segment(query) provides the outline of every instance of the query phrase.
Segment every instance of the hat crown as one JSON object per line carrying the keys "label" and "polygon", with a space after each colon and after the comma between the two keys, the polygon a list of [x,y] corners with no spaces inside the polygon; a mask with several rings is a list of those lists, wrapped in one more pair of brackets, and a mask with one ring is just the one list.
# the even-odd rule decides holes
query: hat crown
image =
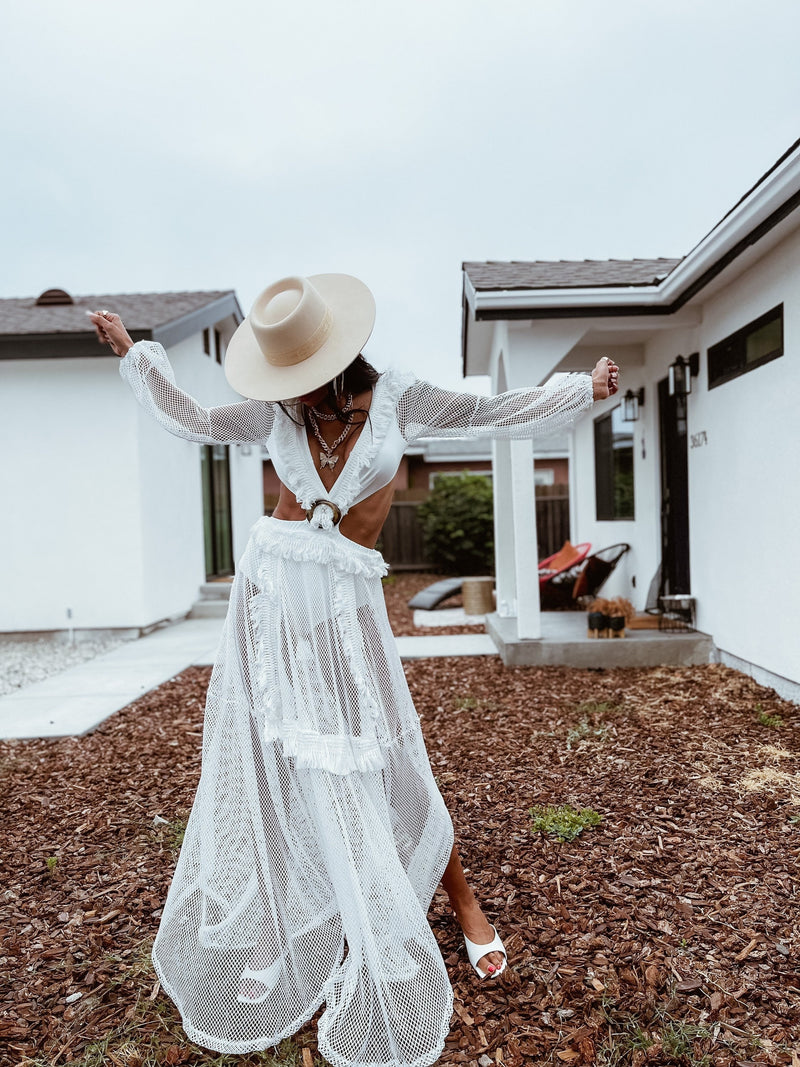
{"label": "hat crown", "polygon": [[333,324],[331,310],[314,285],[306,278],[291,276],[280,280],[267,288],[256,298],[249,316],[253,333],[265,359],[274,366],[290,366],[301,362],[318,351],[329,337]]}
{"label": "hat crown", "polygon": [[352,274],[326,273],[308,277],[294,276],[285,277],[266,288],[257,296],[249,313],[237,328],[227,345],[224,369],[229,384],[243,396],[262,401],[279,401],[305,395],[331,380],[356,358],[371,334],[375,318],[375,300],[367,286]]}

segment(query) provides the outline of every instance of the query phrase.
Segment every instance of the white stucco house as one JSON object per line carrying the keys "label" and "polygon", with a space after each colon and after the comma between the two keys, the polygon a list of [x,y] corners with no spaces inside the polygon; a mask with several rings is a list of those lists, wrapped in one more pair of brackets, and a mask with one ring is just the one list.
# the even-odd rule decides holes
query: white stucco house
{"label": "white stucco house", "polygon": [[98,342],[85,310],[109,307],[120,314],[134,339],[153,339],[165,345],[179,385],[207,407],[240,399],[227,384],[222,368],[225,345],[243,316],[233,291],[71,296],[63,290],[49,290],[37,298],[0,299],[0,440],[4,459],[0,471],[3,517],[0,527],[0,633],[112,629],[143,631],[160,621],[187,614],[207,577],[231,573],[253,522],[263,513],[262,466],[260,448],[207,446],[171,436],[144,413],[119,374],[117,357]]}
{"label": "white stucco house", "polygon": [[[564,262],[468,262],[463,265],[463,365],[465,375],[491,375],[494,391],[540,384],[556,371],[589,370],[600,356],[610,355],[621,365],[621,392],[583,415],[572,432],[571,538],[597,547],[626,541],[631,547],[603,593],[626,595],[641,610],[660,566],[663,593],[690,593],[696,600],[696,628],[712,637],[718,658],[797,698],[800,693],[800,572],[795,555],[800,508],[800,145],[797,141],[683,259]],[[536,640],[541,634],[537,578],[528,561],[536,557],[535,524],[529,523],[533,497],[529,442],[494,443],[498,614],[516,620],[516,641]],[[623,421],[625,394],[638,410],[636,421]]]}

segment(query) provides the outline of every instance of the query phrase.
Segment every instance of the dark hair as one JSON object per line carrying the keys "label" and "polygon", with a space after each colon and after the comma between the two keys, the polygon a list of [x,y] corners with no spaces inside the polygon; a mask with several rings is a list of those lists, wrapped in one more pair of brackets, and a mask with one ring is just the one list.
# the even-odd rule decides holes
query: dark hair
{"label": "dark hair", "polygon": [[[351,393],[355,396],[373,387],[380,377],[380,373],[360,354],[342,371],[344,382],[343,389],[344,395]],[[335,378],[327,383],[327,394],[323,399],[340,421],[347,425],[354,424],[353,415],[362,414],[366,417],[355,424],[360,425],[369,419],[369,411],[365,408],[352,408],[347,412],[343,412],[339,406],[334,387]],[[305,405],[302,422],[308,431],[312,429]],[[284,405],[284,402],[279,402],[280,407],[297,425],[301,424]]]}

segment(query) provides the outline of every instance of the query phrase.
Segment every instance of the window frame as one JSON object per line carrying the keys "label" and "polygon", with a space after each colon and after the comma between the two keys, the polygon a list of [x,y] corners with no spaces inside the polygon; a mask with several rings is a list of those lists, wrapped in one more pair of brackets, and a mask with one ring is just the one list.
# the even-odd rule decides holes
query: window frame
{"label": "window frame", "polygon": [[[784,318],[784,306],[782,302],[713,345],[707,347],[707,377],[709,390],[716,388],[784,355],[785,351]],[[762,328],[777,320],[780,327],[780,342],[777,348],[749,363],[746,358],[748,338]],[[736,366],[732,369],[714,371],[714,365],[717,360],[721,361],[730,349],[734,349],[734,355],[738,357]]]}
{"label": "window frame", "polygon": [[[636,506],[635,495],[635,452],[633,431],[625,435],[630,437],[630,445],[631,509],[630,514],[616,514],[617,499],[614,460],[614,434],[613,421],[615,412],[622,414],[622,404],[618,404],[594,419],[593,433],[595,478],[595,516],[597,522],[606,522],[635,521]],[[607,422],[611,431],[608,437],[610,448],[599,440]],[[605,468],[601,467],[600,456],[605,452],[607,459]]]}

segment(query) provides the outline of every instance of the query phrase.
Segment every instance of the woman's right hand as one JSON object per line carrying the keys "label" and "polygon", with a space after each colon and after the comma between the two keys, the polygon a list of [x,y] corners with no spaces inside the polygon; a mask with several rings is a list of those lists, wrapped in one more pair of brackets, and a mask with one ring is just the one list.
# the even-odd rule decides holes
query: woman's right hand
{"label": "woman's right hand", "polygon": [[109,345],[117,356],[123,357],[134,343],[124,326],[120,317],[107,310],[92,312],[89,316],[90,320],[94,325],[100,342]]}
{"label": "woman's right hand", "polygon": [[593,391],[593,398],[595,402],[616,394],[618,390],[619,367],[608,357],[602,357],[596,365],[592,373]]}

